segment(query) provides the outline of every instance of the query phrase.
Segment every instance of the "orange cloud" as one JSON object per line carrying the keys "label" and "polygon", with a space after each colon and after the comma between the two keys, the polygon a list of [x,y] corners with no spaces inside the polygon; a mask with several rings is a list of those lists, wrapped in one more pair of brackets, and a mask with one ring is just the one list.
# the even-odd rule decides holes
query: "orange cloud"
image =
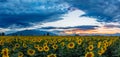
{"label": "orange cloud", "polygon": [[64,33],[69,34],[111,34],[120,33],[120,28],[107,28],[102,26],[102,27],[96,29],[90,30],[82,30],[78,29],[68,30],[64,31]]}

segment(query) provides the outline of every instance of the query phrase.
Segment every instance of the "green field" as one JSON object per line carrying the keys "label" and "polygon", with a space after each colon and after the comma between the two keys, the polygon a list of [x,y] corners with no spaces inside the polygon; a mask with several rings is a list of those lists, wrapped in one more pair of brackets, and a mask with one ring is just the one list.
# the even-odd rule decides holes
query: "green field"
{"label": "green field", "polygon": [[120,57],[120,37],[117,37],[113,36],[115,37],[99,36],[0,36],[0,57]]}

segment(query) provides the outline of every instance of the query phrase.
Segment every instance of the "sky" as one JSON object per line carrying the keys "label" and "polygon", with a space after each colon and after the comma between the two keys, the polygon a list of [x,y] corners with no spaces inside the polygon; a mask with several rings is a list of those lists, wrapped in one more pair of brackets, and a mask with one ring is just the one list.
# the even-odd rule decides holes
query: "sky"
{"label": "sky", "polygon": [[61,34],[113,34],[120,33],[120,0],[84,0],[0,0],[0,32],[4,32],[8,34],[11,33],[19,31],[28,30],[34,30],[47,31],[56,33]]}

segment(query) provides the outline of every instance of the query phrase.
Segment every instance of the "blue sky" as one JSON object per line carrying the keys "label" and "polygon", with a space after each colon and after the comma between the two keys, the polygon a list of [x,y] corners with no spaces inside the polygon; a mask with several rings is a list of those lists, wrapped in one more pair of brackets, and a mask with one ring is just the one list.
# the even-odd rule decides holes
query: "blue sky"
{"label": "blue sky", "polygon": [[120,30],[120,0],[84,0],[0,0],[0,32],[4,32],[8,33],[13,32],[25,30],[32,30],[34,29],[39,30],[52,31],[50,32],[58,31],[63,32],[69,34],[70,32],[70,34],[74,32],[75,33],[104,33],[102,34],[120,33],[120,32],[117,31]]}

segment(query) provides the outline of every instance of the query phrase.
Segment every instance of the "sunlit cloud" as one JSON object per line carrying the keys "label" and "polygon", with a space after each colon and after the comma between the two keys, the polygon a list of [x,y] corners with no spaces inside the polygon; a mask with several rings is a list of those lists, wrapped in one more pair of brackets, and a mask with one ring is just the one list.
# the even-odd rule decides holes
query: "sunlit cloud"
{"label": "sunlit cloud", "polygon": [[69,34],[111,34],[120,33],[120,31],[119,33],[120,28],[111,28],[101,27],[96,29],[90,30],[82,30],[78,29],[68,30],[64,31],[64,33]]}
{"label": "sunlit cloud", "polygon": [[85,15],[85,12],[81,10],[77,9],[73,11],[66,14],[61,18],[63,19],[55,22],[51,22],[45,23],[41,26],[45,26],[43,27],[47,26],[46,27],[50,26],[55,27],[69,27],[72,26],[70,27],[74,26],[87,25],[100,25],[100,23],[96,21],[96,19],[95,18],[85,17],[81,17],[84,13]]}

